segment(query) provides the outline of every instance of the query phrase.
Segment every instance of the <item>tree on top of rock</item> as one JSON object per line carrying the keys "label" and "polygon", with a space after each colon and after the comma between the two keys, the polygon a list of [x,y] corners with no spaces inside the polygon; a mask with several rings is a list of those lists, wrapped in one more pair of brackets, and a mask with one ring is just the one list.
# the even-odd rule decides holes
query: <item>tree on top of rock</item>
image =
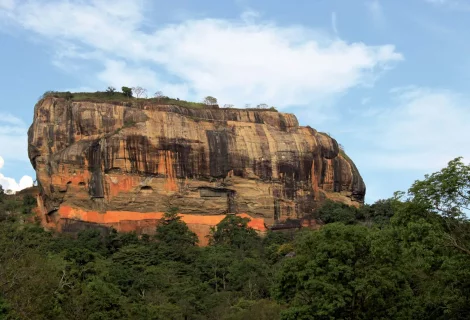
{"label": "tree on top of rock", "polygon": [[164,96],[162,91],[157,91],[154,93],[154,97],[158,100],[164,99],[163,98]]}
{"label": "tree on top of rock", "polygon": [[125,96],[130,98],[133,95],[132,88],[124,86],[122,88],[122,92]]}
{"label": "tree on top of rock", "polygon": [[146,89],[139,86],[137,86],[132,88],[132,91],[136,98],[147,98],[147,91]]}
{"label": "tree on top of rock", "polygon": [[217,100],[216,98],[211,96],[206,96],[203,102],[203,103],[207,105],[217,105]]}
{"label": "tree on top of rock", "polygon": [[108,88],[106,90],[107,93],[110,94],[114,94],[116,90],[117,89],[112,86],[108,86]]}

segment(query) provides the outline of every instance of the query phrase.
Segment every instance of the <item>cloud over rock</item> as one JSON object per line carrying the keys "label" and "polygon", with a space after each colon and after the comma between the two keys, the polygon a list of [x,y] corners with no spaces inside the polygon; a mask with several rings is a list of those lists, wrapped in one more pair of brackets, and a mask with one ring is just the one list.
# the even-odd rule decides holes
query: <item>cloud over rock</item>
{"label": "cloud over rock", "polygon": [[[18,181],[17,183],[15,179],[9,177],[5,177],[1,172],[0,175],[0,184],[3,188],[5,191],[10,190],[13,192],[16,192],[29,187],[33,186],[33,181],[32,177],[26,175],[21,178],[19,182]],[[0,155],[0,169],[2,169],[5,163],[4,159]]]}

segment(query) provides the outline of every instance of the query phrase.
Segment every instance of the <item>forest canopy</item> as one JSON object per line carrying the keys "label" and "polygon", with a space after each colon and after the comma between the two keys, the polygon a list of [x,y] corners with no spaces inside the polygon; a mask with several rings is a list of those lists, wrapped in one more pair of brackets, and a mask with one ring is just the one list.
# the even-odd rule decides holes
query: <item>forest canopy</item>
{"label": "forest canopy", "polygon": [[16,198],[0,193],[0,319],[336,319],[467,319],[470,312],[470,225],[467,215],[470,201],[470,167],[458,158],[449,163],[447,167],[414,183],[407,193],[396,193],[394,197],[356,208],[333,202],[326,202],[314,215],[324,225],[318,230],[302,229],[298,231],[269,232],[263,238],[247,226],[247,219],[229,215],[211,232],[209,246],[199,248],[196,235],[177,217],[175,208],[169,208],[159,225],[154,236],[138,236],[133,233],[104,232],[94,229],[85,230],[74,236],[45,231],[33,221],[31,210],[35,203],[28,197]]}

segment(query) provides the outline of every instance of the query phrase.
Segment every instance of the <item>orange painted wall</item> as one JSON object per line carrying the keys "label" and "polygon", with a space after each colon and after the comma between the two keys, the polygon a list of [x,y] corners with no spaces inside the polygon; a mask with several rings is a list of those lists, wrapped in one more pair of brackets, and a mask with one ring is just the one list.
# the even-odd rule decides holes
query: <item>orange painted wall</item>
{"label": "orange painted wall", "polygon": [[[94,223],[110,226],[121,232],[126,232],[135,231],[144,233],[148,233],[154,231],[159,219],[163,217],[164,213],[160,212],[151,212],[145,213],[130,211],[106,211],[104,214],[96,211],[86,211],[68,206],[61,206],[58,211],[59,219],[69,219]],[[179,214],[181,220],[185,222],[190,230],[196,233],[199,239],[199,244],[203,246],[207,245],[210,228],[216,225],[225,218],[225,215],[206,215],[184,214]],[[236,215],[242,217],[249,218],[248,226],[259,232],[265,232],[267,229],[262,218],[252,218],[247,214],[244,213]]]}

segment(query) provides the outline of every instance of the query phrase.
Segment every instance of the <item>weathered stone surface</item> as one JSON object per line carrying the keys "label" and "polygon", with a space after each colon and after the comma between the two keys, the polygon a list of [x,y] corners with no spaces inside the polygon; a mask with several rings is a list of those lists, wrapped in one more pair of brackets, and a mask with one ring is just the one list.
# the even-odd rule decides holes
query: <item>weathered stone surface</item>
{"label": "weathered stone surface", "polygon": [[[354,205],[362,204],[365,193],[365,185],[354,163],[340,151],[335,140],[309,127],[299,126],[295,115],[264,110],[254,111],[234,109],[190,109],[174,106],[145,105],[134,107],[104,103],[73,102],[58,98],[49,97],[40,101],[35,107],[33,123],[29,130],[29,157],[36,172],[40,191],[41,209],[48,223],[59,222],[64,219],[116,225],[118,221],[145,221],[155,219],[170,206],[177,206],[182,214],[197,217],[202,221],[210,221],[209,216],[240,212],[261,220],[268,226],[288,219],[299,219],[309,215],[322,200],[330,198]],[[96,213],[100,218],[94,220],[88,212]],[[120,217],[109,212],[126,212]],[[69,212],[81,212],[74,216]]]}

